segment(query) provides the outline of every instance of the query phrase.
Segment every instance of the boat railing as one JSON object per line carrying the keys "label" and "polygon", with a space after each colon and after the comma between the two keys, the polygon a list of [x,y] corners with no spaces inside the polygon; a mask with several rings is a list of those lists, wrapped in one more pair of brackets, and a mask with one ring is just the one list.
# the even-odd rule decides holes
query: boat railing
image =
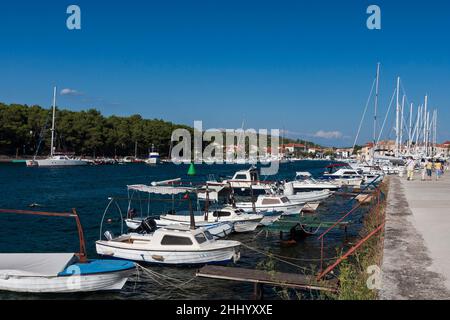
{"label": "boat railing", "polygon": [[81,263],[86,262],[87,260],[87,254],[86,250],[84,234],[82,226],[76,209],[72,209],[72,213],[41,212],[39,211],[22,210],[4,209],[0,209],[0,213],[9,214],[29,215],[57,217],[74,218],[76,222],[79,240],[79,252],[77,255]]}

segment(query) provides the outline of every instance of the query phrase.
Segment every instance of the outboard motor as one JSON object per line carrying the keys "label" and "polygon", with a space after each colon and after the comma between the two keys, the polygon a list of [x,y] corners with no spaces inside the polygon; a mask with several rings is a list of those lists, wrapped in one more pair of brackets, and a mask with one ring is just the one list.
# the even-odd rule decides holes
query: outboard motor
{"label": "outboard motor", "polygon": [[149,234],[153,232],[157,229],[157,225],[154,219],[152,218],[146,218],[146,219],[142,221],[141,225],[135,230],[136,233],[141,234]]}

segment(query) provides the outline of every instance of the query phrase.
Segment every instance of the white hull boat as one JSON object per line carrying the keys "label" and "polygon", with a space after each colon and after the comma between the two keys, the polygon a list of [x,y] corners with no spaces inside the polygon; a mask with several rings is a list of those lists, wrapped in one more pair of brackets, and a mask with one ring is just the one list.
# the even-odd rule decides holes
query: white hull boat
{"label": "white hull boat", "polygon": [[152,233],[145,235],[130,234],[120,236],[114,239],[96,241],[96,251],[100,255],[154,264],[171,265],[193,265],[213,263],[222,263],[231,261],[235,262],[239,260],[240,256],[240,242],[227,240],[215,240],[209,232],[201,228],[193,230],[188,226],[180,225],[173,225],[158,229]]}
{"label": "white hull boat", "polygon": [[293,195],[286,195],[286,196],[291,202],[296,203],[304,204],[306,203],[322,201],[330,197],[333,193],[328,190],[324,190],[322,191],[301,192]]}
{"label": "white hull boat", "polygon": [[40,160],[33,160],[27,161],[27,166],[32,167],[56,167],[77,166],[85,166],[89,164],[87,161],[75,159],[71,159],[65,156],[54,156],[49,158]]}
{"label": "white hull boat", "polygon": [[[227,222],[233,223],[234,231],[238,233],[251,232],[257,228],[265,216],[259,213],[255,214],[244,212],[244,210],[234,209],[230,207],[225,207],[220,209],[208,212],[206,222],[204,213],[200,212],[194,216],[196,224],[208,223]],[[169,223],[176,224],[174,223],[190,224],[190,217],[187,212],[184,213],[180,212],[174,216],[173,214],[161,215],[160,220],[165,223]]]}
{"label": "white hull boat", "polygon": [[38,160],[34,159],[26,162],[27,167],[55,167],[78,166],[84,166],[89,164],[89,162],[83,160],[70,158],[65,155],[57,155],[54,151],[56,124],[55,117],[56,119],[56,93],[57,89],[55,86],[53,98],[52,117],[51,139],[50,156],[46,159]]}
{"label": "white hull boat", "polygon": [[294,181],[292,181],[293,188],[295,193],[305,192],[318,191],[326,190],[335,191],[340,188],[337,185],[327,181],[320,181],[313,178],[309,172],[297,172],[296,177]]}
{"label": "white hull boat", "polygon": [[324,178],[329,180],[332,183],[337,185],[341,187],[343,186],[358,187],[364,182],[364,176],[360,174],[360,172],[350,167],[347,163],[347,165],[334,164],[336,165],[331,165],[327,167],[328,171],[323,174]]}
{"label": "white hull boat", "polygon": [[134,263],[128,261],[106,260],[90,260],[83,264],[77,263],[72,263],[75,257],[74,254],[0,254],[0,290],[5,291],[28,293],[67,293],[84,292],[107,291],[117,291],[122,289],[128,279],[135,271],[135,267]]}
{"label": "white hull boat", "polygon": [[0,253],[0,291],[6,291],[28,293],[66,293],[121,290],[127,280],[135,271],[136,267],[132,261],[102,260],[87,260],[82,226],[75,208],[71,213],[57,213],[17,210],[10,210],[0,209],[0,213],[27,215],[74,218],[76,220],[79,238],[80,250],[79,254],[71,253]]}
{"label": "white hull boat", "polygon": [[[229,222],[218,222],[216,223],[196,223],[196,227],[200,227],[210,232],[213,237],[217,239],[225,238],[229,235],[234,232],[234,228],[233,223]],[[134,219],[127,219],[125,220],[127,227],[131,230],[135,230],[139,228],[143,222],[143,218],[136,218]],[[155,219],[155,221],[158,227],[164,227],[169,226],[172,224],[182,224],[189,225],[189,223],[185,223],[179,222],[173,223],[166,221]]]}
{"label": "white hull boat", "polygon": [[300,212],[304,206],[303,204],[295,203],[291,202],[287,197],[283,196],[260,195],[254,205],[252,202],[240,202],[236,203],[236,207],[242,209],[247,212],[251,212],[255,209],[257,212],[264,211],[279,211],[283,212],[283,215],[296,214],[300,213]]}

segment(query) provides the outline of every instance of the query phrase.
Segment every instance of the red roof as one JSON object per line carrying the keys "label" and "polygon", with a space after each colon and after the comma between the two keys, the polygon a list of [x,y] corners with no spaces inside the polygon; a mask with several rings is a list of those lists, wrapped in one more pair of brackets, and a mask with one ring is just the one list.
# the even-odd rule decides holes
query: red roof
{"label": "red roof", "polygon": [[282,145],[283,148],[290,147],[304,148],[305,146],[304,144],[294,143],[288,143],[290,144],[286,144]]}

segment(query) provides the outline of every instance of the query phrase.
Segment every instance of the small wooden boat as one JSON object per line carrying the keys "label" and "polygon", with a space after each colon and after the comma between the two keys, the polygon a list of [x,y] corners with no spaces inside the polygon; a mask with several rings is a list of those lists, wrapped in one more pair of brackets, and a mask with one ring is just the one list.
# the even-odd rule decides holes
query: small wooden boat
{"label": "small wooden boat", "polygon": [[114,291],[121,290],[129,277],[135,272],[135,264],[129,261],[109,260],[87,260],[83,262],[73,253],[57,253],[51,254],[39,253],[37,254],[0,254],[0,290],[27,293],[66,293],[81,292],[104,291]]}
{"label": "small wooden boat", "polygon": [[100,255],[142,262],[166,265],[192,265],[214,263],[222,263],[231,261],[235,262],[239,260],[240,256],[240,242],[228,240],[216,240],[208,231],[201,228],[191,228],[185,225],[169,225],[169,226],[157,229],[152,233],[143,235],[139,234],[127,234],[107,240],[100,240],[96,242],[96,251]]}
{"label": "small wooden boat", "polygon": [[74,209],[72,213],[56,213],[0,209],[0,213],[75,218],[77,225],[81,251],[77,254],[73,253],[24,253],[0,254],[0,290],[27,293],[64,293],[121,290],[129,277],[134,273],[136,268],[134,263],[129,261],[105,260],[88,260],[86,253],[83,232],[78,215]]}

